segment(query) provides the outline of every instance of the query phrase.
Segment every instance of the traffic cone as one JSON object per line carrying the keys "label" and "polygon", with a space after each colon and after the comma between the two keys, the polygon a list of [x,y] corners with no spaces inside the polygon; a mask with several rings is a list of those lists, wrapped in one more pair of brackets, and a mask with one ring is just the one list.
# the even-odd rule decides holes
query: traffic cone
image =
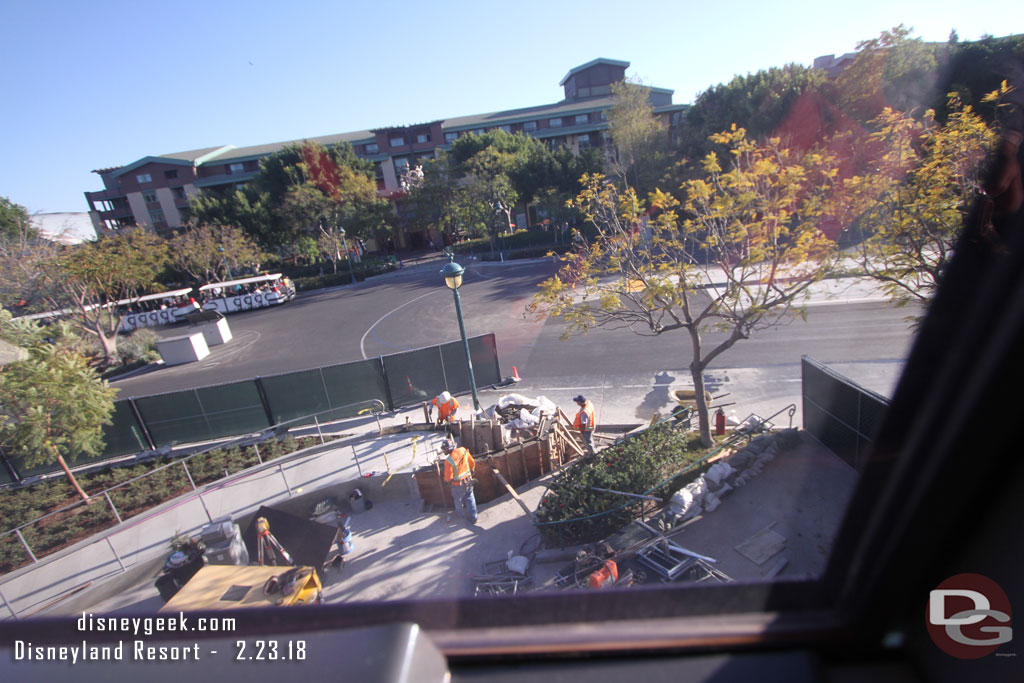
{"label": "traffic cone", "polygon": [[513,366],[513,370],[512,377],[513,382],[519,382],[522,380],[521,379],[518,374],[516,366]]}
{"label": "traffic cone", "polygon": [[416,391],[414,386],[412,382],[411,381],[410,376],[406,376],[407,382],[408,390],[410,393],[414,393]]}

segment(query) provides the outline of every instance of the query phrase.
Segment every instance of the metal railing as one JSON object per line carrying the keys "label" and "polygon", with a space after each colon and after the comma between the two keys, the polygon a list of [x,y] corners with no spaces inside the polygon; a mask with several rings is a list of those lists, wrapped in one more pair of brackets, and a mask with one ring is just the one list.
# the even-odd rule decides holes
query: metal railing
{"label": "metal railing", "polygon": [[[188,461],[219,449],[228,449],[237,446],[252,446],[260,466],[265,464],[259,449],[259,440],[267,435],[291,424],[306,422],[312,417],[321,446],[327,443],[321,427],[323,423],[319,422],[319,415],[336,412],[342,408],[354,408],[365,403],[374,404],[358,413],[372,412],[378,424],[378,436],[382,432],[379,415],[386,410],[384,403],[377,399],[371,399],[286,421],[255,434],[249,434],[207,446],[198,451],[181,457],[142,474],[91,495],[90,501],[80,500],[24,523],[0,534],[0,540],[13,534],[17,537],[33,564],[38,563],[39,559],[24,536],[22,530],[48,519],[90,503],[93,498],[104,497],[117,522],[96,530],[97,533],[124,523],[122,516],[111,498],[110,493],[180,465],[193,491],[199,489],[188,467]],[[120,565],[124,567],[122,560],[114,550],[114,555]],[[282,469],[281,473],[286,487],[291,492]],[[214,483],[235,475],[228,475],[209,483]],[[159,502],[141,512],[162,504]],[[377,405],[381,406],[379,411],[372,410]],[[49,552],[58,552],[61,548],[56,548]],[[359,468],[358,457],[355,462]],[[200,494],[199,501],[203,502]]]}

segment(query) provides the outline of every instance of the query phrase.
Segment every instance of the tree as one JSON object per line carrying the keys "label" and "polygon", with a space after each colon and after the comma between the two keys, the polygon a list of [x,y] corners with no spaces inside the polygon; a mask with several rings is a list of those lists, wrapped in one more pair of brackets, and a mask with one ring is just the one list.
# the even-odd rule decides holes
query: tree
{"label": "tree", "polygon": [[238,227],[227,225],[193,224],[184,231],[172,238],[168,246],[172,264],[201,283],[206,283],[226,280],[261,262],[261,253],[253,240]]}
{"label": "tree", "polygon": [[137,229],[77,245],[55,245],[40,239],[22,254],[18,266],[22,272],[30,273],[38,279],[33,286],[37,287],[44,306],[49,310],[66,311],[66,317],[78,331],[97,340],[102,348],[104,366],[114,365],[117,359],[117,334],[125,314],[118,306],[109,305],[119,300],[136,298],[152,288],[159,273],[167,262],[167,246],[162,239],[145,230]]}
{"label": "tree", "polygon": [[8,198],[0,196],[0,239],[7,241],[21,239],[25,236],[38,237],[38,231],[32,224],[28,211],[21,205],[11,202]]}
{"label": "tree", "polygon": [[889,31],[883,31],[878,38],[863,41],[857,45],[858,52],[853,63],[840,74],[836,82],[839,102],[847,112],[865,121],[874,118],[887,106],[900,111],[908,111],[931,101],[937,81],[936,62],[933,49],[918,38],[910,38],[912,30],[900,24]]}
{"label": "tree", "polygon": [[340,142],[329,148],[307,141],[301,144],[289,145],[261,160],[259,173],[241,190],[221,193],[208,192],[190,201],[190,213],[200,223],[236,225],[257,238],[266,250],[276,249],[292,256],[306,255],[311,243],[315,254],[320,233],[336,233],[342,227],[352,235],[380,235],[387,231],[386,219],[390,211],[389,203],[377,196],[372,162],[358,158],[349,142]]}
{"label": "tree", "polygon": [[471,215],[475,212],[483,215],[490,240],[491,252],[495,251],[497,235],[512,231],[514,210],[519,199],[519,195],[505,170],[509,165],[508,155],[492,147],[487,147],[474,155],[465,163],[468,173],[459,195],[463,210]]}
{"label": "tree", "polygon": [[[779,128],[794,112],[799,101],[818,91],[826,81],[824,72],[797,64],[789,64],[782,67],[774,67],[751,74],[735,76],[729,83],[713,86],[699,94],[686,114],[686,125],[683,130],[682,152],[687,158],[700,159],[710,150],[709,136],[734,125],[745,128],[749,137],[759,139],[779,134]],[[788,145],[790,141],[783,138],[783,143]]]}
{"label": "tree", "polygon": [[0,324],[1,334],[5,340],[29,346],[29,358],[9,364],[0,369],[0,441],[7,452],[24,458],[28,467],[57,461],[83,501],[90,500],[72,474],[66,460],[82,455],[94,457],[103,451],[102,427],[109,422],[114,409],[113,399],[116,391],[97,376],[84,357],[59,343],[51,344],[42,339],[39,329],[33,322],[11,321],[5,311],[6,318]]}
{"label": "tree", "polygon": [[608,116],[608,124],[614,152],[610,162],[611,169],[622,182],[631,184],[638,192],[643,193],[653,188],[653,184],[665,169],[665,130],[655,115],[649,99],[649,89],[639,84],[622,81],[611,85],[613,103]]}
{"label": "tree", "polygon": [[[687,182],[683,189],[688,199],[683,206],[671,195],[656,189],[645,204],[631,187],[621,191],[601,175],[588,176],[574,203],[598,230],[598,238],[566,256],[560,272],[545,282],[527,310],[542,316],[562,316],[568,336],[598,327],[627,328],[640,335],[658,335],[679,330],[688,334],[689,367],[696,394],[701,439],[707,446],[712,442],[703,374],[708,365],[735,343],[797,311],[807,288],[833,268],[838,250],[816,225],[829,209],[836,162],[824,154],[793,155],[774,140],[761,146],[748,139],[742,127],[713,136],[713,141],[726,146],[731,163],[725,170],[714,152],[703,160],[704,177]],[[704,335],[716,333],[709,349]]]}
{"label": "tree", "polygon": [[928,302],[936,289],[958,240],[970,205],[981,190],[983,163],[994,145],[995,135],[969,105],[963,105],[955,93],[950,93],[948,107],[950,113],[944,126],[937,124],[934,110],[927,111],[922,119],[887,108],[871,124],[876,130],[870,140],[878,147],[877,164],[871,173],[858,175],[845,181],[857,227],[868,236],[859,244],[858,261],[867,274],[880,282],[888,297],[897,305]]}

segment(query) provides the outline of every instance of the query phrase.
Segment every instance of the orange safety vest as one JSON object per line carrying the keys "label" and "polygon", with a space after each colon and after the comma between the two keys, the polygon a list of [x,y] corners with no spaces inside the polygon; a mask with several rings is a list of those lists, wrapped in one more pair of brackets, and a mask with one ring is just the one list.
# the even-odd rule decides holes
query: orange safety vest
{"label": "orange safety vest", "polygon": [[450,418],[453,418],[455,413],[459,407],[459,404],[454,396],[446,403],[438,403],[437,396],[431,401],[438,409],[439,419],[443,421]]}
{"label": "orange safety vest", "polygon": [[455,485],[461,485],[462,481],[470,478],[475,467],[475,462],[468,450],[464,447],[460,447],[455,449],[445,457],[445,469],[444,480]]}
{"label": "orange safety vest", "polygon": [[[594,410],[592,402],[587,400],[583,407],[581,407],[575,418],[573,425],[574,429],[581,431],[593,431],[596,426],[596,422]],[[587,419],[584,426],[582,417],[585,415]]]}

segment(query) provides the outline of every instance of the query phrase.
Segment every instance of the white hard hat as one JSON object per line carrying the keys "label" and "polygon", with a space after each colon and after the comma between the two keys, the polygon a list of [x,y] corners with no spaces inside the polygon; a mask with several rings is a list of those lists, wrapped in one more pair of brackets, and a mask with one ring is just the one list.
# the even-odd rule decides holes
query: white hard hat
{"label": "white hard hat", "polygon": [[452,398],[451,394],[447,391],[443,391],[438,397],[440,403],[445,403],[449,402]]}

